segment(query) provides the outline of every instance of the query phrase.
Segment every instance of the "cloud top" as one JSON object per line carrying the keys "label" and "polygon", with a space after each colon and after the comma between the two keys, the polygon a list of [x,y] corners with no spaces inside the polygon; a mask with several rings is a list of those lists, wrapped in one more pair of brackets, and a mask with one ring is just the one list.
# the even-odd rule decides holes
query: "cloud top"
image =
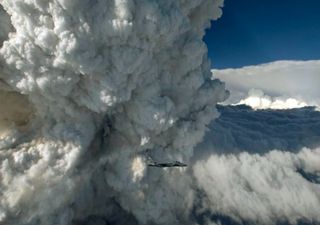
{"label": "cloud top", "polygon": [[319,73],[320,69],[320,61],[315,60],[313,61],[280,61],[254,66],[249,66],[237,69],[212,70],[213,76],[226,82],[227,88],[231,91],[231,95],[226,104],[236,104],[243,103],[252,106],[253,108],[262,109],[268,108],[279,109],[302,107],[306,105],[311,106],[320,106],[320,96],[317,85],[320,81]]}

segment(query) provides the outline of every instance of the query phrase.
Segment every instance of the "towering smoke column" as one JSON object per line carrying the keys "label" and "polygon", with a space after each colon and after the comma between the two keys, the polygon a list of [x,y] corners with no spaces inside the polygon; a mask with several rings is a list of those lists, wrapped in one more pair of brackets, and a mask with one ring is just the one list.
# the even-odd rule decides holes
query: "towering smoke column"
{"label": "towering smoke column", "polygon": [[173,224],[188,223],[193,203],[193,193],[190,180],[185,170],[163,170],[148,168],[146,164],[149,155],[156,160],[181,160],[187,163],[193,154],[193,148],[203,137],[206,125],[217,116],[215,105],[227,97],[223,84],[216,80],[211,80],[210,66],[206,54],[206,47],[202,40],[204,30],[209,24],[210,19],[217,19],[221,14],[222,0],[163,0],[159,1],[137,0],[50,0],[46,1],[30,0],[0,0],[0,100],[0,224],[33,225],[108,224]]}

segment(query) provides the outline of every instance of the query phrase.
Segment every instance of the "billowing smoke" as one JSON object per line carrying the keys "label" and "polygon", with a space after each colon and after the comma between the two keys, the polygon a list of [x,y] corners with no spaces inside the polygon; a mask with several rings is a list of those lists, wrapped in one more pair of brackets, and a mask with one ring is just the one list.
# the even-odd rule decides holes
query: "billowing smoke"
{"label": "billowing smoke", "polygon": [[[219,114],[215,105],[229,97],[223,83],[212,79],[206,47],[202,40],[205,28],[209,26],[211,19],[218,19],[221,15],[222,0],[50,0],[0,0],[0,105],[0,224],[13,225],[96,225],[119,224],[229,224],[244,223],[273,224],[280,223],[319,222],[320,190],[319,119],[319,113],[312,109],[284,112],[287,116],[276,117],[273,111],[252,115],[239,106],[235,108],[218,108],[222,116],[218,121],[212,122]],[[150,161],[171,162],[177,160],[189,165],[185,168],[157,168],[148,166]],[[278,122],[280,126],[269,126],[264,133],[260,120],[247,119],[251,116]],[[287,133],[275,138],[276,129],[293,131],[293,136]],[[310,115],[306,121],[300,118],[301,114]],[[309,124],[301,129],[297,124],[302,122]],[[254,148],[247,148],[252,143],[256,144]],[[286,123],[295,118],[296,122]],[[293,140],[295,148],[290,148]],[[225,112],[230,117],[224,118]]]}
{"label": "billowing smoke", "polygon": [[211,20],[221,16],[222,0],[168,0],[164,1],[102,0],[90,1],[51,0],[47,1],[1,0],[0,62],[1,103],[0,182],[0,224],[52,225],[124,223],[128,224],[178,224],[188,221],[193,204],[193,194],[190,178],[182,175],[186,173],[183,169],[166,170],[150,169],[146,165],[149,156],[156,160],[180,160],[187,163],[193,154],[193,146],[202,139],[207,124],[218,115],[215,108],[217,102],[225,100],[227,94],[222,83],[217,80],[211,80],[210,66],[206,54],[206,47],[202,40],[205,28],[209,26]]}

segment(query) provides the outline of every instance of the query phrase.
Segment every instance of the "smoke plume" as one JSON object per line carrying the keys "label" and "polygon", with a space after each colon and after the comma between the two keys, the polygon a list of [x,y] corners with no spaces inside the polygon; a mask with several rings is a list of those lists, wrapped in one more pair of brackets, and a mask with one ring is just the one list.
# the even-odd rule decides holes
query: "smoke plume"
{"label": "smoke plume", "polygon": [[[220,18],[223,0],[49,0],[0,0],[0,224],[11,225],[99,225],[118,224],[122,225],[229,224],[266,224],[312,222],[319,223],[320,194],[319,113],[309,108],[296,111],[284,111],[282,116],[272,110],[262,112],[245,110],[240,106],[225,108],[218,107],[222,117],[215,122],[211,122],[220,115],[215,105],[229,97],[223,82],[212,79],[206,47],[202,40],[205,30],[210,24],[210,20]],[[147,166],[151,161],[172,162],[176,160],[188,164],[186,168],[160,168]],[[280,125],[262,128],[265,118]],[[277,140],[275,133],[279,131],[283,132]],[[252,143],[257,144],[252,148],[246,148]],[[302,122],[306,125],[301,127],[296,124]],[[293,144],[295,148],[284,148]],[[303,119],[301,115],[311,115]],[[294,134],[286,133],[289,129]],[[223,117],[226,112],[229,118]]]}
{"label": "smoke plume", "polygon": [[181,176],[187,172],[182,169],[167,170],[151,169],[146,166],[149,155],[158,160],[179,160],[188,162],[193,153],[193,148],[203,137],[206,125],[218,115],[215,108],[216,103],[225,99],[227,94],[222,83],[217,80],[212,80],[206,47],[202,40],[205,28],[209,26],[210,20],[220,18],[223,1],[195,0],[138,1],[128,0],[86,0],[82,1],[56,0],[45,1],[1,0],[0,39],[1,43],[0,58],[1,109],[0,116],[1,137],[0,146],[0,224],[51,225],[125,223],[136,224],[178,224],[187,221],[193,204],[193,193],[189,176]]}

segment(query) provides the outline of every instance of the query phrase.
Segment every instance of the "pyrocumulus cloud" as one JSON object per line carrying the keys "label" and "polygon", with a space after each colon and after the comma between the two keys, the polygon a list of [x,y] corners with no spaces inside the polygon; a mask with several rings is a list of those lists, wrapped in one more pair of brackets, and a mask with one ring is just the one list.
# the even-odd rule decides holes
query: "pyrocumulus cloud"
{"label": "pyrocumulus cloud", "polygon": [[[206,47],[202,40],[205,30],[210,24],[210,20],[219,18],[222,14],[223,0],[165,0],[161,1],[135,0],[50,0],[46,1],[28,0],[0,0],[0,224],[13,225],[96,225],[119,224],[220,224],[229,221],[274,224],[278,222],[320,221],[319,214],[320,199],[319,172],[320,159],[318,146],[306,146],[309,142],[297,143],[295,149],[284,149],[259,151],[259,145],[254,149],[239,148],[238,152],[228,151],[223,143],[231,143],[230,147],[240,142],[228,142],[234,135],[227,135],[231,128],[237,131],[237,124],[234,120],[230,126],[214,126],[212,121],[219,116],[216,104],[225,100],[229,95],[221,81],[212,79]],[[161,169],[147,166],[150,159],[158,161],[181,161],[188,164],[187,168]],[[252,128],[259,122],[247,119],[248,128],[243,127],[243,143],[253,138]],[[221,145],[214,146],[210,141],[212,132],[219,132],[220,128]],[[319,122],[308,122],[310,130],[305,134],[318,135],[314,131]],[[317,96],[313,84],[309,85],[310,89],[306,96]],[[271,129],[265,134],[268,140],[273,140]],[[220,125],[229,124],[222,118]],[[282,135],[283,139],[289,142],[288,136]],[[293,130],[301,136],[303,131]],[[246,77],[238,78],[246,83]],[[298,117],[299,112],[290,112]]]}
{"label": "pyrocumulus cloud", "polygon": [[1,136],[0,147],[0,224],[51,224],[101,224],[109,222],[151,224],[177,224],[187,220],[191,209],[193,194],[184,170],[154,170],[146,167],[146,149],[157,160],[181,160],[187,162],[193,154],[193,146],[202,139],[207,124],[218,115],[215,108],[216,102],[225,100],[227,94],[221,81],[211,80],[210,66],[206,54],[206,47],[202,40],[204,29],[210,25],[210,19],[220,18],[223,1],[195,0],[138,1],[128,0],[95,1],[87,0],[82,1],[54,0],[49,1],[1,0],[0,21],[0,38],[1,42],[0,59],[1,106],[0,119]]}

